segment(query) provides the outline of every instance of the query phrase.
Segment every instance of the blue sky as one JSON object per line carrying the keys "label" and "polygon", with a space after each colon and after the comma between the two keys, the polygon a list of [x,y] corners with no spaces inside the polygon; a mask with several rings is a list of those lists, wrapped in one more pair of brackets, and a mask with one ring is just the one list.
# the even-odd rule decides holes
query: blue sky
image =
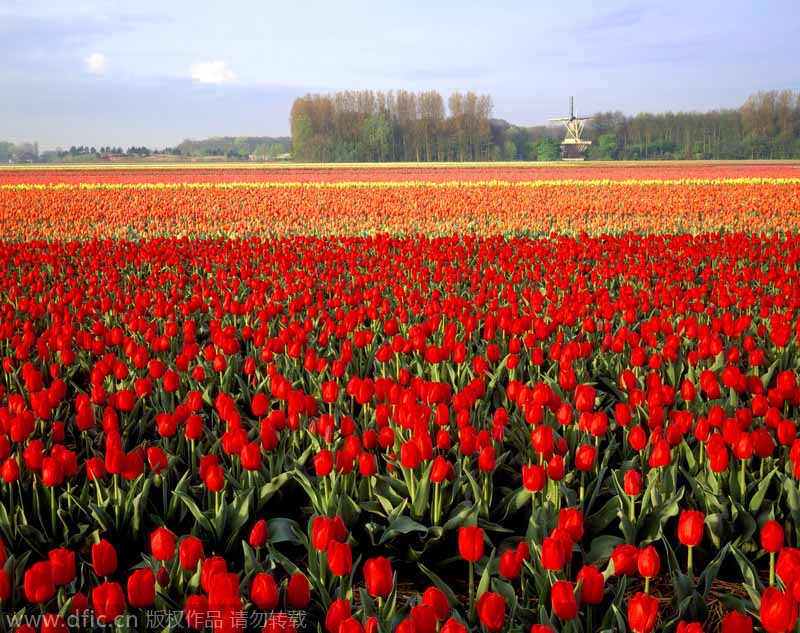
{"label": "blue sky", "polygon": [[163,146],[213,135],[276,135],[288,133],[290,104],[296,95],[345,89],[437,89],[443,93],[471,90],[492,94],[495,116],[524,125],[540,124],[566,110],[569,95],[574,94],[579,113],[615,109],[631,112],[738,107],[751,92],[776,88],[800,89],[800,3],[795,1],[595,2],[495,1],[392,2],[344,0],[336,2],[202,2],[141,0],[134,2],[0,0],[0,140],[38,141],[43,149],[74,144]]}

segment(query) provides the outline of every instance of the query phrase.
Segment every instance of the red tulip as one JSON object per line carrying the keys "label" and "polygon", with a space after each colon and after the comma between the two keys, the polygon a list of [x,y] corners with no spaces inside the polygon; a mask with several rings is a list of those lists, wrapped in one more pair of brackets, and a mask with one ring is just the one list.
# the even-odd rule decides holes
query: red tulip
{"label": "red tulip", "polygon": [[532,492],[538,492],[542,490],[546,482],[546,478],[545,469],[541,466],[535,464],[530,466],[522,465],[522,472],[523,484],[526,489]]}
{"label": "red tulip", "polygon": [[328,609],[325,620],[325,627],[328,633],[337,633],[342,622],[351,616],[351,607],[349,602],[343,599],[337,599],[332,602]]}
{"label": "red tulip", "polygon": [[644,578],[652,578],[658,575],[660,570],[660,558],[656,549],[652,545],[644,548],[639,552],[637,561],[639,574]]}
{"label": "red tulip", "polygon": [[316,476],[321,477],[325,477],[330,474],[333,469],[333,455],[331,451],[327,449],[322,449],[314,456],[313,460]]}
{"label": "red tulip", "polygon": [[154,558],[160,561],[168,561],[174,556],[175,550],[175,535],[164,527],[159,527],[152,532],[150,538],[151,548]]}
{"label": "red tulip", "polygon": [[328,543],[327,555],[328,567],[332,574],[336,576],[343,576],[350,573],[352,569],[352,553],[350,545],[346,543],[340,543],[336,541],[332,541]]}
{"label": "red tulip", "polygon": [[443,591],[435,587],[429,587],[422,595],[422,602],[432,608],[438,622],[443,622],[450,612],[450,606],[447,598]]}
{"label": "red tulip", "polygon": [[630,470],[625,473],[623,488],[626,494],[632,497],[638,496],[642,490],[642,476],[637,470]]}
{"label": "red tulip", "polygon": [[432,607],[424,604],[420,604],[411,608],[410,619],[413,625],[413,629],[414,633],[436,633],[437,623],[436,615]]}
{"label": "red tulip", "polygon": [[296,573],[291,575],[287,583],[286,594],[287,605],[293,609],[303,609],[310,603],[310,587],[308,579],[301,573]]}
{"label": "red tulip", "polygon": [[257,573],[253,578],[250,591],[250,597],[252,602],[262,611],[272,611],[277,607],[279,600],[279,592],[275,581],[272,575],[265,573]]}
{"label": "red tulip", "polygon": [[210,594],[213,583],[213,580],[216,575],[227,573],[227,562],[223,557],[215,556],[203,560],[201,568],[201,587],[206,593]]}
{"label": "red tulip", "polygon": [[203,558],[204,554],[202,541],[198,538],[194,536],[188,536],[181,541],[179,548],[179,559],[181,568],[188,571],[192,571],[196,570],[198,562]]}
{"label": "red tulip", "polygon": [[579,543],[583,536],[584,530],[584,518],[581,510],[574,508],[564,508],[559,511],[558,522],[558,527],[565,530],[570,536],[574,543]]}
{"label": "red tulip", "polygon": [[580,602],[585,604],[594,605],[602,603],[604,592],[604,577],[594,565],[585,565],[579,572],[577,576],[577,581],[582,582],[580,593]]}
{"label": "red tulip", "polygon": [[452,617],[443,624],[440,630],[440,633],[467,633],[467,628]]}
{"label": "red tulip", "polygon": [[7,572],[6,572],[4,568],[0,567],[0,602],[5,602],[10,598],[11,594],[11,582]]}
{"label": "red tulip", "polygon": [[498,631],[503,628],[505,622],[506,608],[505,601],[501,595],[486,590],[478,599],[476,608],[479,620],[489,631]]}
{"label": "red tulip", "polygon": [[53,579],[52,565],[48,562],[37,562],[30,567],[25,573],[24,578],[24,590],[27,601],[33,603],[41,603],[46,602],[55,595],[55,585]]}
{"label": "red tulip", "polygon": [[767,587],[761,597],[760,616],[762,625],[768,633],[785,633],[794,629],[797,617],[797,604],[793,601],[792,597],[777,589],[772,587]]}
{"label": "red tulip", "polygon": [[250,546],[257,549],[263,547],[267,544],[269,537],[269,531],[267,523],[264,519],[259,519],[252,528],[249,537],[249,542]]}
{"label": "red tulip", "polygon": [[577,448],[575,459],[575,465],[579,472],[587,472],[593,469],[595,461],[596,451],[595,447],[590,445],[582,445]]}
{"label": "red tulip", "polygon": [[650,633],[653,631],[658,614],[659,605],[658,600],[644,593],[639,592],[630,598],[628,604],[628,623],[633,633]]}
{"label": "red tulip", "polygon": [[639,550],[635,545],[625,544],[620,544],[612,550],[611,560],[614,566],[614,576],[630,576],[636,574],[638,570],[638,562]]}
{"label": "red tulip", "polygon": [[500,574],[505,578],[510,580],[518,578],[521,572],[522,562],[517,555],[516,550],[506,550],[500,557],[498,566]]}
{"label": "red tulip", "polygon": [[42,619],[40,629],[40,633],[69,633],[69,629],[63,617],[57,614],[51,614],[47,613]]}
{"label": "red tulip", "polygon": [[206,596],[202,594],[196,594],[187,596],[184,609],[185,619],[188,626],[193,629],[199,630],[205,627],[205,623],[208,618],[208,600]]}
{"label": "red tulip", "polygon": [[[565,555],[565,549],[557,538],[551,536],[545,538],[542,545],[541,556],[541,562],[543,567],[548,570],[557,571],[562,570],[567,561]],[[571,552],[571,543],[570,550]]]}
{"label": "red tulip", "polygon": [[458,539],[459,553],[464,560],[471,562],[477,562],[483,555],[484,547],[483,532],[482,528],[475,526],[464,526],[459,528]]}
{"label": "red tulip", "polygon": [[122,589],[118,583],[112,582],[106,582],[92,589],[91,597],[93,608],[98,617],[99,621],[103,623],[113,622],[125,611],[126,607],[125,598]]}
{"label": "red tulip", "polygon": [[753,633],[753,625],[752,620],[749,616],[733,611],[725,615],[722,620],[721,629],[721,633]]}
{"label": "red tulip", "polygon": [[559,580],[554,583],[551,588],[551,607],[556,616],[563,620],[570,620],[576,618],[578,611],[578,606],[575,597],[572,583],[564,580]]}
{"label": "red tulip", "polygon": [[147,568],[134,570],[127,580],[127,588],[128,602],[131,607],[138,608],[148,607],[153,605],[155,597],[155,578],[151,569]]}
{"label": "red tulip", "polygon": [[678,539],[684,545],[690,547],[697,547],[702,541],[705,517],[703,513],[699,511],[682,510],[679,516],[678,531]]}
{"label": "red tulip", "polygon": [[387,597],[391,592],[393,588],[393,575],[391,565],[389,560],[383,557],[378,557],[365,560],[363,571],[367,590],[370,596],[375,597]]}
{"label": "red tulip", "polygon": [[76,576],[75,553],[63,548],[51,550],[48,554],[48,557],[51,567],[53,581],[56,586],[61,586],[69,584]]}
{"label": "red tulip", "polygon": [[774,520],[770,520],[765,523],[760,532],[760,537],[762,548],[769,553],[776,553],[782,549],[784,542],[784,533],[783,528],[779,522]]}

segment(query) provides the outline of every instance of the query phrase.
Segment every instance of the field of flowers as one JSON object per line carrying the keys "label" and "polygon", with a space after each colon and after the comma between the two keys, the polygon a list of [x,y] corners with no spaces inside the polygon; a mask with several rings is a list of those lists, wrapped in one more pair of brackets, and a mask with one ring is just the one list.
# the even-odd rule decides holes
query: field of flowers
{"label": "field of flowers", "polygon": [[490,169],[127,171],[0,171],[0,631],[233,631],[357,633],[795,632],[800,601],[800,276],[800,176],[795,165],[697,167]]}

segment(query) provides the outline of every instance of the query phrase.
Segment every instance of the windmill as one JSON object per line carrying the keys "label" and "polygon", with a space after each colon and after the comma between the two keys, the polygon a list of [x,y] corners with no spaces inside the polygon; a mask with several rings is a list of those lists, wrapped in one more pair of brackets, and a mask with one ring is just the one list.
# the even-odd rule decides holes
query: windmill
{"label": "windmill", "polygon": [[592,141],[580,139],[586,122],[592,117],[577,117],[574,113],[574,99],[570,96],[570,113],[569,117],[555,118],[549,119],[550,121],[563,123],[566,129],[566,134],[564,139],[561,144],[561,150],[562,160],[584,160],[584,155]]}

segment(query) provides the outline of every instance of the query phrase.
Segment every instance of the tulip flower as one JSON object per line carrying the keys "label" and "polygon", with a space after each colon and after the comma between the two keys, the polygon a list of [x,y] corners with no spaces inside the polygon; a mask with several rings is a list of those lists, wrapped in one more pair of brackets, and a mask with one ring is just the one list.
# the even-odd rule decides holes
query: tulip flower
{"label": "tulip flower", "polygon": [[505,601],[501,595],[486,590],[478,599],[476,607],[479,621],[490,631],[498,631],[503,628],[505,622],[506,608]]}
{"label": "tulip flower", "polygon": [[791,596],[773,587],[767,587],[761,597],[760,616],[762,625],[768,633],[785,633],[794,629],[797,618],[797,605]]}
{"label": "tulip flower", "polygon": [[658,614],[659,605],[658,600],[644,593],[638,592],[628,600],[628,624],[633,633],[650,633],[653,631]]}
{"label": "tulip flower", "polygon": [[164,527],[160,527],[152,532],[150,539],[151,548],[154,558],[160,561],[169,561],[174,556],[175,550],[175,535]]}
{"label": "tulip flower", "polygon": [[580,593],[580,602],[589,605],[597,605],[602,603],[604,592],[604,585],[605,581],[602,574],[594,565],[587,565],[582,567],[577,576],[577,581],[582,582]]}
{"label": "tulip flower", "polygon": [[250,546],[256,549],[263,547],[267,544],[269,537],[269,530],[266,522],[264,519],[260,519],[253,525],[248,539]]}
{"label": "tulip flower", "polygon": [[775,582],[775,563],[776,553],[780,551],[783,547],[784,541],[784,534],[783,527],[776,520],[770,520],[765,523],[760,532],[760,539],[762,548],[770,554],[770,586],[774,586]]}
{"label": "tulip flower", "polygon": [[446,619],[450,612],[450,605],[444,592],[436,587],[430,587],[422,593],[422,603],[432,608],[438,622],[442,622]]}
{"label": "tulip flower", "polygon": [[287,605],[293,609],[304,609],[310,603],[310,587],[308,579],[301,573],[294,573],[289,578],[286,589],[286,595]]}
{"label": "tulip flower", "polygon": [[464,526],[459,528],[458,539],[459,552],[462,558],[469,562],[469,585],[470,617],[474,617],[474,602],[475,598],[474,589],[474,563],[481,559],[484,548],[483,531],[480,527],[474,526]]}
{"label": "tulip flower", "polygon": [[93,568],[96,575],[102,577],[106,577],[111,575],[116,571],[117,565],[117,555],[114,546],[105,539],[101,539],[99,542],[91,546],[91,556]]}
{"label": "tulip flower", "polygon": [[748,616],[735,611],[733,611],[726,614],[722,620],[720,633],[753,633],[753,626],[752,619]]}
{"label": "tulip flower", "polygon": [[100,622],[105,624],[116,620],[126,609],[125,597],[119,584],[114,582],[105,582],[96,587],[92,590],[91,597],[93,608]]}
{"label": "tulip flower", "polygon": [[637,562],[639,574],[645,579],[645,593],[649,593],[649,583],[650,579],[657,576],[660,570],[660,558],[656,549],[652,545],[644,548],[639,552]]}
{"label": "tulip flower", "polygon": [[352,553],[350,545],[346,543],[340,543],[336,541],[331,541],[328,545],[327,554],[328,568],[334,576],[342,577],[351,572],[352,568]]}
{"label": "tulip flower", "polygon": [[692,554],[693,548],[701,543],[703,535],[705,516],[702,512],[698,511],[682,510],[679,516],[678,529],[678,538],[681,543],[688,547],[688,552],[687,573],[691,579],[693,575]]}
{"label": "tulip flower", "polygon": [[378,557],[365,560],[363,572],[367,590],[370,596],[377,598],[385,598],[390,594],[393,588],[393,575],[391,565],[389,560],[383,557]]}
{"label": "tulip flower", "polygon": [[26,599],[30,602],[35,603],[43,603],[48,601],[55,593],[55,587],[52,567],[49,562],[36,562],[25,572],[24,579],[24,590]]}
{"label": "tulip flower", "polygon": [[155,597],[155,577],[151,569],[147,568],[134,570],[128,578],[127,587],[128,604],[132,607],[137,608],[145,608],[153,605]]}
{"label": "tulip flower", "polygon": [[253,578],[250,590],[250,600],[262,611],[272,611],[277,607],[279,600],[279,593],[277,585],[272,575],[265,573],[257,573]]}
{"label": "tulip flower", "polygon": [[577,615],[578,611],[578,607],[574,592],[574,588],[571,582],[560,580],[554,583],[551,588],[551,607],[556,616],[563,620],[573,620]]}
{"label": "tulip flower", "polygon": [[180,542],[179,549],[179,561],[181,568],[187,571],[192,571],[196,570],[198,562],[202,559],[204,554],[202,541],[196,537],[192,536],[188,536]]}
{"label": "tulip flower", "polygon": [[76,572],[75,553],[65,548],[51,550],[48,554],[48,558],[51,568],[53,581],[56,586],[63,586],[68,584],[74,580],[76,576]]}

